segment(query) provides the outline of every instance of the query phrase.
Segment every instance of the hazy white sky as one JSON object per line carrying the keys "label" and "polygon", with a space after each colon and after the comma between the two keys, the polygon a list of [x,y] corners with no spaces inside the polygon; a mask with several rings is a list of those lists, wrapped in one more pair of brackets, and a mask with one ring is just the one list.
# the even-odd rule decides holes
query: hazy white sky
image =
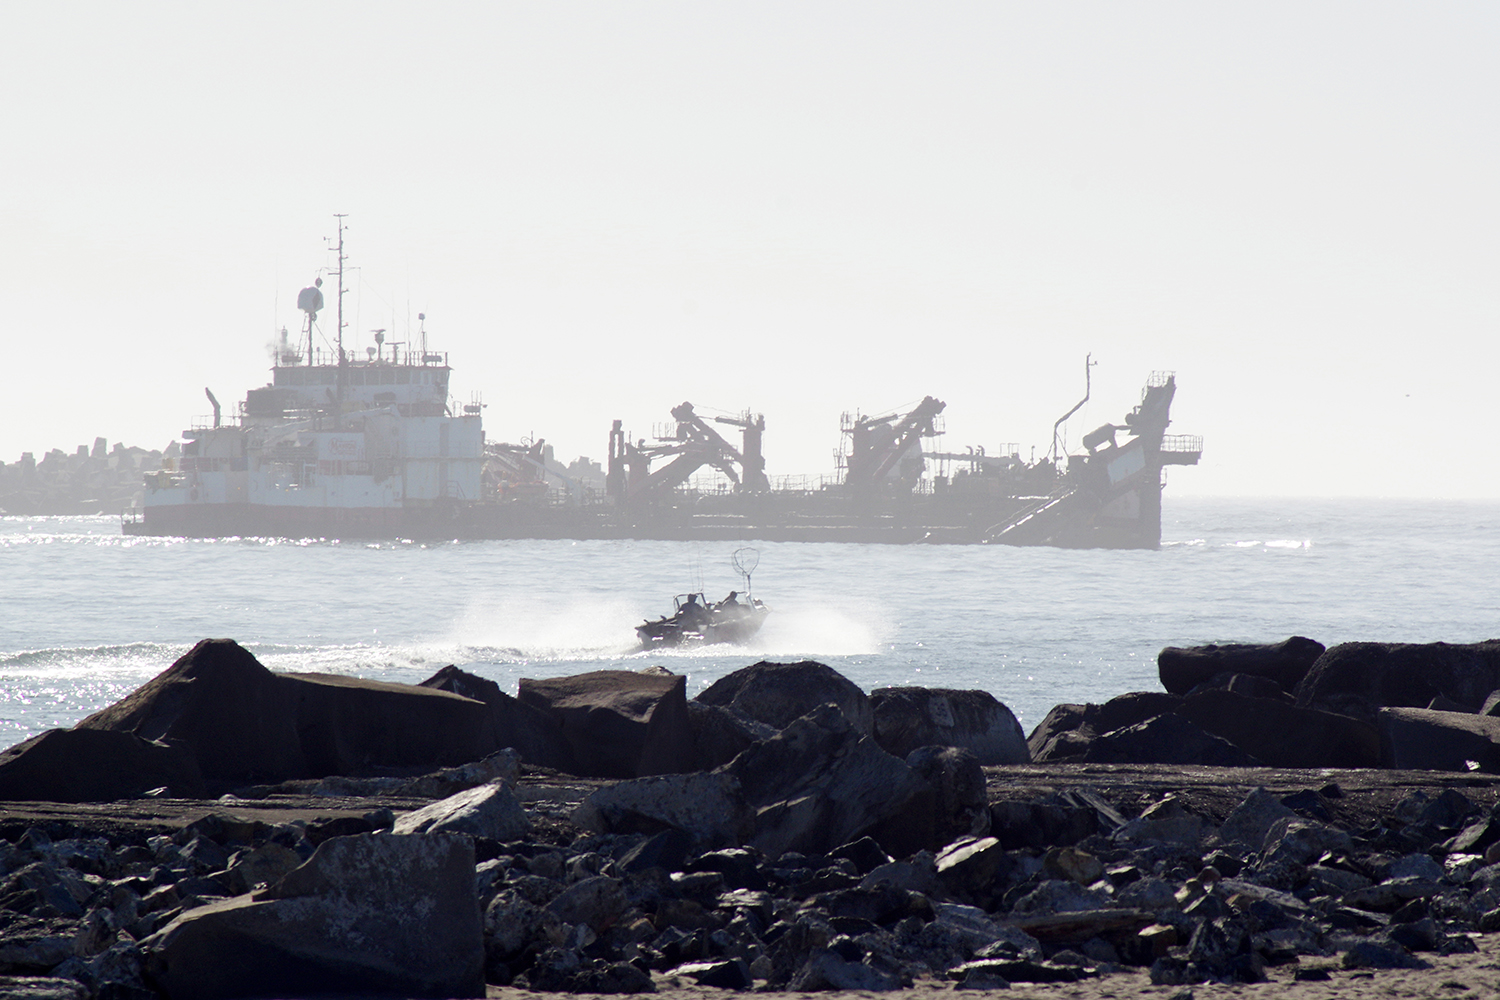
{"label": "hazy white sky", "polygon": [[831,474],[841,411],[889,412],[931,394],[947,401],[945,448],[1048,445],[1052,422],[1080,398],[1084,354],[1094,353],[1094,403],[1073,422],[1070,440],[1131,408],[1152,369],[1178,373],[1174,431],[1206,436],[1203,465],[1170,471],[1173,494],[1500,496],[1500,465],[1487,454],[1500,343],[1500,5],[1475,3],[796,3],[9,3],[0,8],[0,302],[5,340],[0,460],[105,438],[160,448],[208,409],[205,386],[227,403],[266,381],[274,331],[297,326],[295,294],[329,264],[335,212],[349,213],[349,344],[362,349],[376,326],[401,339],[424,311],[431,346],[451,352],[457,396],[482,395],[490,438],[547,437],[562,459],[604,456],[611,419],[643,437],[677,404],[765,413],[770,474]]}

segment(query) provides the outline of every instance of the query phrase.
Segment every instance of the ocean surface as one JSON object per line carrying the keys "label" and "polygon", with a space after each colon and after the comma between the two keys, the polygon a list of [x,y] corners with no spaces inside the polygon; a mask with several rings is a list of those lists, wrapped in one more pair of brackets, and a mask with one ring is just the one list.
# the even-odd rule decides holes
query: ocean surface
{"label": "ocean surface", "polygon": [[1500,636],[1500,501],[1177,499],[1167,495],[1162,549],[1140,552],[980,546],[902,546],[749,542],[760,554],[751,589],[773,612],[753,645],[682,652],[632,653],[635,624],[670,611],[672,594],[703,589],[712,601],[746,585],[732,567],[733,543],[509,541],[430,544],[125,538],[115,517],[0,518],[0,748],[54,727],[66,727],[121,698],[164,669],[202,637],[233,637],[273,670],[331,672],[414,684],[450,663],[494,680],[513,694],[519,679],[658,664],[688,676],[690,696],[727,673],[759,660],[817,659],[865,688],[907,685],[987,689],[1013,709],[1028,732],[1059,702],[1099,701],[1130,690],[1160,690],[1154,658],[1164,645],[1276,641],[1297,633],[1330,644],[1353,640],[1470,642]]}

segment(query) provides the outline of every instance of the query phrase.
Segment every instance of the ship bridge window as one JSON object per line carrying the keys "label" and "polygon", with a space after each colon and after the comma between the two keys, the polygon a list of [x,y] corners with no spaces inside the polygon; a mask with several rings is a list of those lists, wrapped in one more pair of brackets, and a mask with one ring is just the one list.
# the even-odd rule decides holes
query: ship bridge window
{"label": "ship bridge window", "polygon": [[332,369],[326,368],[320,372],[319,384],[331,386],[336,384],[336,371]]}
{"label": "ship bridge window", "polygon": [[365,385],[365,372],[361,370],[354,370],[349,373],[349,384],[353,386],[361,386]]}
{"label": "ship bridge window", "polygon": [[402,369],[397,372],[397,384],[410,384],[412,373],[407,369]]}
{"label": "ship bridge window", "polygon": [[379,376],[380,384],[387,385],[394,385],[396,381],[395,377],[396,373],[394,369],[386,368],[379,371]]}

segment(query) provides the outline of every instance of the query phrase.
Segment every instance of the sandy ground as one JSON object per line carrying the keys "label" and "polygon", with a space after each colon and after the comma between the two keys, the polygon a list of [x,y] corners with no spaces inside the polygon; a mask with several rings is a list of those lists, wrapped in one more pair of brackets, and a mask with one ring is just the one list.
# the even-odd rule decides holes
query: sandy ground
{"label": "sandy ground", "polygon": [[[1018,984],[999,992],[1011,1000],[1129,1000],[1148,997],[1157,1000],[1215,1000],[1233,997],[1248,1000],[1373,1000],[1377,998],[1500,997],[1500,934],[1477,937],[1478,953],[1448,956],[1420,955],[1433,966],[1427,970],[1343,970],[1337,957],[1306,959],[1296,964],[1267,969],[1269,981],[1257,984],[1199,984],[1191,986],[1152,986],[1145,970],[1131,970],[1071,984],[1046,985]],[[852,992],[835,994],[842,1000],[921,1000],[942,994],[954,998],[974,995],[979,991],[955,990],[953,982],[920,980],[912,989],[891,993]],[[727,991],[701,987],[688,980],[660,974],[655,978],[659,995],[669,1000],[706,1000],[731,996]],[[544,994],[491,986],[486,995],[493,1000],[534,1000]],[[834,993],[755,993],[758,998],[830,998]],[[1297,970],[1328,969],[1329,979],[1321,981],[1298,981],[1294,977]]]}

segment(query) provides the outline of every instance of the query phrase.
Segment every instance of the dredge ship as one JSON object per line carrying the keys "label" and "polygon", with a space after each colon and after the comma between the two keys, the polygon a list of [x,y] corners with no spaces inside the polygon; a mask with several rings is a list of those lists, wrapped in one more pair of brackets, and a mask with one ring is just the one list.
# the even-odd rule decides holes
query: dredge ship
{"label": "dredge ship", "polygon": [[[344,248],[342,223],[338,241],[338,335],[332,351],[314,349],[315,318],[325,304],[318,284],[303,290],[297,303],[307,317],[301,337],[292,345],[283,330],[268,385],[251,390],[228,421],[210,391],[214,417],[186,430],[176,465],[147,475],[140,501],[122,516],[122,531],[135,535],[454,539],[534,538],[979,543],[1151,549],[1160,545],[1164,466],[1197,464],[1203,447],[1200,436],[1166,435],[1176,384],[1172,373],[1154,373],[1123,423],[1104,425],[1082,436],[1082,451],[1065,454],[1059,430],[1090,398],[1092,360],[1085,359],[1085,397],[1054,423],[1052,446],[1043,458],[1023,462],[1018,447],[945,453],[932,445],[941,437],[944,402],[928,396],[906,413],[844,416],[836,475],[824,480],[771,482],[762,449],[765,418],[753,413],[705,418],[687,401],[670,410],[673,422],[655,436],[632,443],[619,420],[613,422],[602,484],[585,480],[551,463],[540,440],[526,446],[486,442],[479,404],[450,400],[448,355],[427,350],[425,322],[414,343],[387,343],[379,330],[362,358],[342,347]],[[738,428],[738,448],[712,425]],[[707,487],[694,480],[706,468],[717,477]]]}

